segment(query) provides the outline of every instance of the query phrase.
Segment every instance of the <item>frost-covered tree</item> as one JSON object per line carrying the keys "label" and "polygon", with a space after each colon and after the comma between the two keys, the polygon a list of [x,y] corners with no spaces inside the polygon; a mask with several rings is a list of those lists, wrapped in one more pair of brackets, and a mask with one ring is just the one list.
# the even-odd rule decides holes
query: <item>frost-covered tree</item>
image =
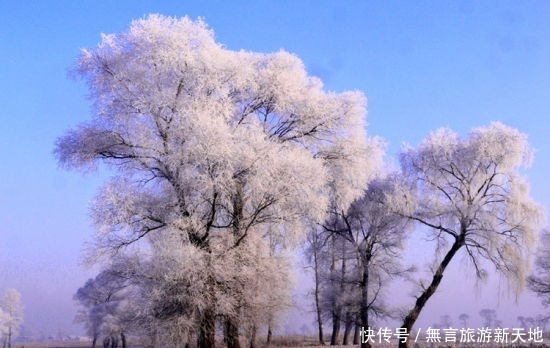
{"label": "frost-covered tree", "polygon": [[[95,111],[93,119],[78,126],[59,139],[55,151],[61,163],[67,167],[88,170],[103,162],[115,169],[119,174],[102,188],[93,205],[93,217],[97,227],[97,249],[99,253],[112,254],[131,245],[150,243],[153,234],[166,234],[172,240],[171,247],[186,252],[185,261],[195,265],[188,277],[202,285],[200,294],[187,304],[196,317],[199,347],[213,347],[216,318],[223,318],[229,348],[238,347],[239,321],[237,316],[246,284],[224,282],[224,273],[242,274],[242,264],[221,263],[220,259],[239,254],[238,250],[248,242],[249,236],[267,231],[290,244],[302,238],[305,222],[322,220],[329,202],[345,208],[360,192],[374,169],[373,160],[379,152],[377,145],[366,138],[364,96],[357,92],[333,93],[324,91],[319,79],[308,76],[300,60],[287,52],[268,54],[226,50],[215,41],[212,33],[203,22],[154,15],[133,22],[127,32],[103,36],[101,43],[94,50],[83,50],[75,71],[87,80]],[[268,224],[278,228],[265,229]]]}
{"label": "frost-covered tree", "polygon": [[[462,139],[448,129],[442,129],[432,134],[417,148],[406,148],[401,155],[402,170],[405,176],[416,187],[417,193],[416,207],[413,213],[402,213],[427,229],[437,244],[437,249],[442,257],[437,260],[432,279],[422,289],[413,306],[405,318],[402,327],[410,331],[429,298],[434,294],[441,281],[446,268],[454,257],[462,251],[478,278],[485,278],[487,273],[483,265],[488,262],[501,274],[505,276],[511,286],[518,291],[523,286],[530,263],[530,253],[540,226],[541,210],[529,196],[528,183],[518,174],[518,169],[529,162],[531,155],[526,136],[518,131],[499,123],[492,123],[489,127],[474,129],[466,139]],[[400,343],[403,348],[407,343]]]}
{"label": "frost-covered tree", "polygon": [[320,233],[320,229],[312,229],[307,236],[305,253],[307,262],[312,269],[314,281],[314,288],[312,292],[314,299],[314,303],[317,327],[317,331],[319,344],[324,345],[323,317],[321,305],[321,301],[322,261],[322,255],[324,244],[324,240]]}
{"label": "frost-covered tree", "polygon": [[[245,275],[251,279],[244,279],[240,282],[248,284],[244,290],[240,311],[243,321],[250,348],[255,348],[257,344],[257,334],[260,329],[267,329],[268,335],[267,341],[269,345],[271,332],[278,323],[282,313],[291,306],[291,287],[293,283],[290,277],[290,266],[284,251],[280,250],[275,241],[268,244],[257,241],[249,244],[248,250],[241,250],[246,256],[244,264],[246,268]],[[267,285],[271,289],[266,289]]]}
{"label": "frost-covered tree", "polygon": [[[350,272],[350,261],[353,254],[348,250],[346,241],[335,234],[329,234],[325,238],[329,239],[326,244],[327,248],[324,254],[326,258],[325,262],[328,266],[323,275],[323,285],[321,295],[322,306],[326,317],[331,320],[332,326],[330,344],[335,345],[339,344],[341,326],[344,321],[345,325],[345,317],[349,303],[348,298],[351,294],[350,281],[349,282]],[[332,228],[336,222],[331,223]]]}
{"label": "frost-covered tree", "polygon": [[528,279],[528,287],[539,296],[542,300],[543,305],[546,307],[550,305],[550,229],[545,228],[540,235],[540,240],[538,248],[534,271]]}
{"label": "frost-covered tree", "polygon": [[7,345],[7,341],[9,329],[8,325],[9,319],[8,315],[0,307],[0,338],[2,346],[2,347],[6,347]]}
{"label": "frost-covered tree", "polygon": [[[347,211],[332,210],[331,223],[323,227],[330,234],[339,238],[343,243],[343,249],[352,257],[344,265],[348,271],[343,280],[345,287],[340,284],[335,288],[331,287],[335,298],[345,302],[348,316],[353,319],[352,323],[360,327],[367,327],[372,326],[372,317],[382,318],[390,315],[390,310],[384,300],[384,292],[390,279],[395,276],[404,274],[412,269],[406,270],[400,263],[400,256],[403,249],[407,231],[410,224],[407,218],[397,212],[407,211],[406,205],[410,202],[410,190],[396,175],[391,175],[376,179],[370,182],[362,197],[353,202]],[[348,323],[344,338],[346,338],[350,328]],[[369,346],[367,341],[363,346]]]}
{"label": "frost-covered tree", "polygon": [[117,346],[120,338],[122,348],[126,348],[126,335],[127,327],[130,325],[128,317],[133,317],[137,306],[131,308],[129,292],[130,285],[126,279],[121,277],[110,269],[106,269],[97,275],[94,279],[90,279],[80,288],[77,291],[74,298],[81,307],[75,320],[84,324],[88,334],[92,339],[92,347],[95,348],[98,340],[103,336],[104,342],[113,347]]}
{"label": "frost-covered tree", "polygon": [[23,308],[21,302],[21,294],[16,289],[10,288],[4,291],[4,293],[0,301],[0,331],[2,342],[4,348],[12,348],[12,340],[17,337],[20,328],[23,322]]}

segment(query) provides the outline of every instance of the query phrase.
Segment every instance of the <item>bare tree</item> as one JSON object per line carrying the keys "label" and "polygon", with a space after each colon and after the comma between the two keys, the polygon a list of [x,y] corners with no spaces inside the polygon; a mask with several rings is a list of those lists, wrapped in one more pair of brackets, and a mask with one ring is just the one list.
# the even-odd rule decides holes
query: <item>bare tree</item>
{"label": "bare tree", "polygon": [[[518,131],[498,123],[493,123],[489,127],[474,129],[468,139],[461,139],[448,129],[442,129],[430,135],[417,149],[407,148],[401,153],[401,162],[404,175],[417,189],[417,206],[413,213],[403,215],[430,229],[432,238],[437,242],[437,248],[442,254],[435,267],[432,279],[423,288],[403,322],[402,327],[410,332],[420,313],[441,282],[446,268],[459,251],[463,251],[478,278],[485,278],[487,274],[482,261],[487,261],[509,280],[509,284],[518,290],[522,287],[529,265],[529,254],[540,225],[541,210],[530,198],[527,183],[520,176],[517,170],[520,166],[528,163],[531,153],[525,136]],[[400,347],[406,347],[408,343],[400,343]]]}

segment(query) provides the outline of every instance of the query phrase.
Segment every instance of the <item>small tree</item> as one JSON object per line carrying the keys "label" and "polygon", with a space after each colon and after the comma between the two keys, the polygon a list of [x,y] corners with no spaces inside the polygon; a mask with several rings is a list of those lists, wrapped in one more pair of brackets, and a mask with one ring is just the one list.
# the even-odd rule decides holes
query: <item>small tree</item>
{"label": "small tree", "polygon": [[468,325],[470,316],[468,314],[464,313],[463,313],[459,315],[459,321],[461,322],[462,328],[468,328]]}
{"label": "small tree", "polygon": [[[529,196],[528,185],[518,172],[519,167],[528,163],[531,153],[525,135],[500,123],[493,123],[489,127],[472,130],[469,139],[461,139],[448,129],[442,129],[430,135],[417,149],[407,148],[401,154],[402,173],[416,188],[418,197],[416,208],[412,214],[403,213],[403,215],[429,229],[437,245],[436,251],[442,252],[442,258],[437,260],[432,279],[423,289],[403,321],[402,328],[410,332],[424,306],[437,289],[450,262],[460,251],[464,251],[478,278],[485,278],[487,273],[483,266],[484,259],[493,265],[498,272],[505,276],[516,290],[521,289],[529,267],[529,255],[540,225],[541,211]],[[406,347],[407,343],[400,343],[400,347]]]}
{"label": "small tree", "polygon": [[496,322],[498,321],[496,311],[493,309],[489,309],[485,308],[485,309],[480,310],[479,314],[484,320],[484,321],[483,325],[488,328],[490,328],[497,327]]}
{"label": "small tree", "polygon": [[16,337],[23,322],[23,308],[21,302],[21,294],[16,289],[10,288],[5,291],[1,300],[0,301],[0,329],[1,331],[3,326],[2,339],[4,348],[12,348],[12,340]]}
{"label": "small tree", "polygon": [[441,328],[450,328],[452,325],[452,321],[450,315],[446,314],[442,316],[441,316],[440,320]]}

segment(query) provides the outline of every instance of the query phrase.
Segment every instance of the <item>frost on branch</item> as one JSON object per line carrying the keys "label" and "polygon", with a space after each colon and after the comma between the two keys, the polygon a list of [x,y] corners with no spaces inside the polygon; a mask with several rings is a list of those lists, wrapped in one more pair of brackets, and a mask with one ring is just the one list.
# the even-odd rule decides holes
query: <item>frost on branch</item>
{"label": "frost on branch", "polygon": [[13,340],[18,336],[23,320],[23,308],[21,302],[21,294],[16,289],[10,288],[4,291],[4,293],[0,301],[0,339],[3,343],[4,346],[11,347]]}
{"label": "frost on branch", "polygon": [[441,129],[431,135],[420,145],[419,149],[408,149],[402,155],[402,166],[407,175],[417,182],[420,196],[417,211],[412,218],[431,227],[438,238],[445,236],[456,238],[463,237],[465,250],[479,277],[483,277],[485,273],[480,262],[481,258],[488,260],[514,284],[519,285],[523,284],[530,261],[530,253],[534,243],[541,219],[540,207],[530,199],[528,184],[518,173],[518,169],[530,162],[531,154],[525,135],[500,123],[493,123],[489,127],[473,129],[468,139],[461,139],[449,129]]}
{"label": "frost on branch", "polygon": [[[380,152],[378,143],[365,137],[365,99],[360,92],[333,93],[324,91],[319,79],[307,76],[301,60],[283,51],[271,54],[228,51],[214,41],[213,34],[202,21],[152,16],[132,22],[129,32],[104,36],[97,49],[83,51],[77,66],[77,72],[87,80],[96,113],[92,120],[71,130],[57,141],[56,153],[63,166],[90,169],[99,161],[112,165],[129,183],[137,197],[161,195],[178,217],[162,221],[166,226],[184,230],[191,242],[201,243],[207,240],[212,228],[225,228],[238,220],[241,235],[257,224],[272,222],[288,224],[288,236],[298,233],[303,216],[320,221],[328,204],[327,192],[334,192],[335,204],[345,207],[358,195],[378,163]],[[135,214],[142,223],[132,226],[133,218],[125,222],[137,237],[147,231],[148,217],[125,205],[111,204],[108,216]],[[240,201],[239,211],[235,211],[235,199]],[[99,215],[97,221],[110,221]]]}
{"label": "frost on branch", "polygon": [[458,252],[462,251],[478,278],[486,278],[485,264],[491,265],[508,280],[511,288],[518,291],[523,288],[530,264],[532,251],[541,221],[541,208],[530,198],[528,184],[518,173],[519,168],[528,164],[531,154],[525,135],[500,123],[492,123],[489,127],[474,129],[467,139],[460,139],[458,135],[447,129],[441,129],[428,136],[417,149],[409,148],[401,153],[401,162],[404,175],[417,188],[417,205],[413,212],[401,212],[405,216],[429,229],[441,255],[433,272],[433,277],[429,285],[423,289],[414,306],[406,317],[402,327],[410,330],[427,301],[435,292],[440,283],[447,266]]}
{"label": "frost on branch", "polygon": [[[139,252],[163,278],[151,285],[151,294],[159,294],[159,298],[179,298],[166,319],[176,321],[184,317],[191,321],[189,330],[196,330],[200,347],[212,347],[216,319],[226,327],[228,347],[236,348],[235,334],[241,318],[253,333],[260,318],[272,318],[274,313],[255,312],[250,318],[242,318],[245,308],[258,308],[244,298],[260,301],[281,298],[272,308],[281,307],[285,296],[273,294],[265,298],[249,292],[260,288],[251,283],[264,271],[285,268],[275,255],[261,259],[257,250],[272,250],[265,245],[268,240],[278,240],[281,248],[297,243],[309,223],[323,221],[329,206],[345,210],[361,193],[378,164],[381,152],[378,140],[368,139],[365,132],[365,97],[359,92],[334,93],[325,91],[319,79],[308,76],[301,61],[295,56],[283,51],[270,54],[228,50],[218,44],[204,22],[153,15],[133,22],[127,32],[105,35],[97,48],[82,51],[75,72],[86,80],[94,106],[94,118],[69,131],[57,141],[55,153],[65,167],[88,170],[103,162],[112,168],[118,175],[103,186],[93,203],[92,216],[97,230],[96,251],[108,256]],[[283,272],[268,279],[281,284],[286,276]],[[165,265],[172,262],[179,266],[176,273]],[[257,268],[249,267],[257,258],[263,261]],[[199,288],[201,297],[190,296]],[[168,286],[172,278],[179,287]]]}
{"label": "frost on branch", "polygon": [[[371,181],[361,197],[355,200],[347,211],[335,209],[330,211],[330,217],[320,229],[312,231],[308,237],[309,246],[306,252],[314,272],[315,288],[313,293],[315,300],[320,343],[323,343],[323,315],[332,321],[331,346],[339,343],[340,326],[344,325],[343,344],[349,343],[349,337],[355,327],[372,327],[383,319],[391,317],[393,309],[385,298],[389,283],[393,278],[403,276],[413,270],[402,265],[400,260],[406,238],[412,224],[402,213],[410,210],[413,204],[410,189],[399,175],[383,175]],[[362,346],[369,347],[368,342],[363,342]],[[353,344],[359,344],[356,337]]]}

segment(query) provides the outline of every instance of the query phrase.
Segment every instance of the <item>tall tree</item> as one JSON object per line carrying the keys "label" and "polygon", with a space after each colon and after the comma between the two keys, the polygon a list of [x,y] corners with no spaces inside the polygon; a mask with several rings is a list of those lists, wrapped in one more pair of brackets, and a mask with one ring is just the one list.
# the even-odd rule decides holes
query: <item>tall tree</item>
{"label": "tall tree", "polygon": [[[418,196],[416,208],[412,214],[402,214],[428,228],[437,245],[437,250],[442,252],[442,258],[438,260],[431,281],[422,290],[401,326],[409,332],[429,299],[436,291],[450,262],[460,251],[464,252],[477,277],[484,278],[487,274],[482,262],[488,261],[496,270],[507,278],[511,286],[518,290],[523,286],[529,266],[529,255],[540,225],[541,210],[530,197],[527,182],[517,173],[520,166],[528,164],[531,154],[525,134],[499,123],[492,123],[489,127],[473,129],[468,139],[461,139],[449,129],[442,129],[430,135],[417,149],[407,148],[401,153],[401,163],[404,176],[416,187]],[[400,347],[406,347],[408,343],[400,343]]]}
{"label": "tall tree", "polygon": [[[328,206],[330,191],[333,203],[345,207],[358,195],[374,169],[373,160],[379,152],[377,144],[366,139],[364,97],[359,92],[333,93],[325,92],[319,79],[308,76],[300,60],[287,52],[264,54],[227,50],[215,42],[212,31],[202,22],[154,15],[132,22],[129,31],[114,35],[104,35],[97,49],[83,50],[75,71],[87,80],[96,111],[93,119],[70,131],[58,140],[55,151],[61,163],[70,168],[91,169],[98,163],[106,163],[118,171],[118,176],[103,187],[93,205],[93,215],[97,228],[97,251],[112,254],[133,244],[147,244],[153,234],[170,234],[172,248],[187,250],[186,260],[198,266],[189,277],[201,279],[202,288],[200,301],[194,301],[197,324],[199,348],[214,347],[215,319],[224,317],[227,340],[233,348],[238,348],[239,322],[236,316],[245,284],[227,283],[219,260],[228,253],[236,255],[252,234],[263,233],[265,225],[277,224],[278,228],[269,230],[289,241],[301,239],[306,221],[321,221]],[[232,300],[220,304],[219,293],[233,296]],[[238,275],[240,264],[234,264],[232,272]]]}

